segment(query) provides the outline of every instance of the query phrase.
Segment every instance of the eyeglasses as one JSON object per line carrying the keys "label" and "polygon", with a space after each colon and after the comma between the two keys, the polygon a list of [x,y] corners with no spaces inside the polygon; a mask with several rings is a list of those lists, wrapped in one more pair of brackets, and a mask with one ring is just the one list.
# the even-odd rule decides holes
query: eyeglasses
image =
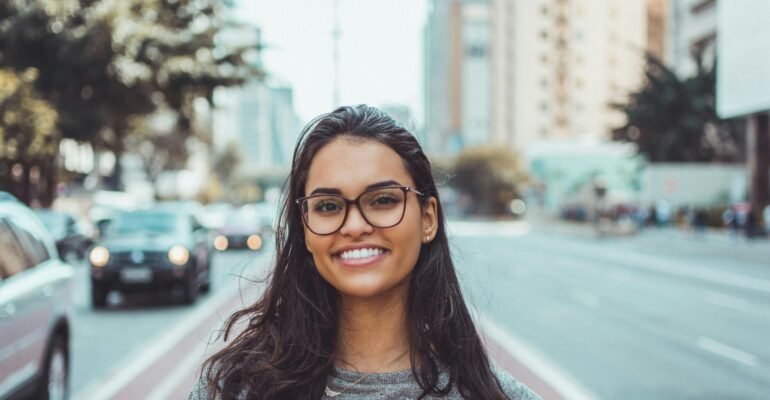
{"label": "eyeglasses", "polygon": [[413,192],[421,197],[425,194],[406,186],[388,186],[390,187],[374,188],[361,193],[356,199],[350,200],[335,194],[318,194],[300,198],[294,201],[299,205],[304,223],[310,231],[318,235],[329,235],[338,231],[345,223],[351,205],[355,204],[365,221],[370,225],[377,228],[389,228],[397,225],[402,221],[406,206],[407,192]]}

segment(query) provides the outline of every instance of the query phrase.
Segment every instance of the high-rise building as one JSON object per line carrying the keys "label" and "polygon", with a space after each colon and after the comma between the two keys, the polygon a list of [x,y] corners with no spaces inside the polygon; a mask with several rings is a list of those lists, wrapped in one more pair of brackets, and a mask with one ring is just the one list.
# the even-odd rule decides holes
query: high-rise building
{"label": "high-rise building", "polygon": [[624,123],[622,113],[612,108],[611,103],[625,103],[629,94],[641,85],[644,71],[644,53],[647,48],[647,2],[643,0],[493,0],[485,1],[433,0],[429,13],[426,38],[426,122],[427,134],[433,151],[450,151],[469,144],[502,143],[522,151],[536,141],[577,137],[606,138],[612,129]]}
{"label": "high-rise building", "polygon": [[215,146],[222,148],[229,142],[236,142],[241,152],[241,172],[248,175],[269,169],[284,168],[290,165],[294,143],[301,127],[293,106],[293,90],[288,84],[272,79],[252,81],[242,87],[218,89],[215,94],[216,109],[214,115]]}
{"label": "high-rise building", "polygon": [[664,61],[666,56],[667,30],[668,6],[668,0],[647,0],[647,49],[650,54],[659,60]]}
{"label": "high-rise building", "polygon": [[489,47],[489,8],[484,0],[447,0],[432,2],[429,19],[426,29],[426,61],[425,66],[427,147],[429,151],[454,153],[466,146],[484,143],[489,139],[490,109],[491,61]]}
{"label": "high-rise building", "polygon": [[670,0],[668,18],[667,52],[666,63],[672,66],[679,76],[685,77],[694,75],[697,70],[696,57],[701,57],[704,66],[710,69],[714,64],[716,53],[717,21],[717,0]]}

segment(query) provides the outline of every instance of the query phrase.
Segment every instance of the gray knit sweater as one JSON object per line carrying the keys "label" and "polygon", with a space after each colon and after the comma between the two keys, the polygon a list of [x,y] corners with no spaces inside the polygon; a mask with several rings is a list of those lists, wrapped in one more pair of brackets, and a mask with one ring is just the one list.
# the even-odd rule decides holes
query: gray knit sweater
{"label": "gray knit sweater", "polygon": [[[366,374],[335,368],[334,373],[330,377],[323,400],[351,400],[356,399],[379,400],[395,400],[416,399],[422,392],[414,378],[411,370],[386,373]],[[538,396],[528,388],[503,371],[495,368],[495,373],[507,396],[512,400],[541,400]],[[208,400],[207,385],[203,379],[199,379],[193,387],[187,400]],[[464,399],[454,388],[444,399],[459,400]],[[448,380],[448,374],[444,373],[440,377],[441,386],[445,385]]]}

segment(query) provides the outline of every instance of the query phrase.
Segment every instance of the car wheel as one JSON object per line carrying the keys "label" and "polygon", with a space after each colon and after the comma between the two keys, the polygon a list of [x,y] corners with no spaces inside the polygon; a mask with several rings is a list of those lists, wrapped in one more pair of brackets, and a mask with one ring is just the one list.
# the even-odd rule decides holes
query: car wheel
{"label": "car wheel", "polygon": [[107,296],[108,292],[105,288],[98,285],[92,282],[92,306],[95,308],[102,308],[106,306],[107,300]]}
{"label": "car wheel", "polygon": [[66,341],[63,336],[57,336],[52,341],[48,350],[45,362],[40,388],[40,392],[36,398],[46,400],[64,400],[69,398],[69,353]]}

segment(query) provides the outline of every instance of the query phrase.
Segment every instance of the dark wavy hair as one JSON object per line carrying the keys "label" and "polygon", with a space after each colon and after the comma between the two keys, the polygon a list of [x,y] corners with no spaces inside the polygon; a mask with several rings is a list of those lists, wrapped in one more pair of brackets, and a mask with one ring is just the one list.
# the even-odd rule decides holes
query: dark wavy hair
{"label": "dark wavy hair", "polygon": [[[340,108],[316,118],[303,129],[294,152],[292,168],[286,184],[281,213],[276,232],[276,262],[263,295],[256,303],[231,315],[225,323],[224,340],[236,333],[229,345],[205,361],[203,369],[211,398],[235,399],[244,394],[249,399],[320,399],[335,364],[335,347],[338,335],[338,293],[317,271],[306,247],[301,215],[293,200],[303,196],[311,161],[321,148],[340,136],[363,140],[373,140],[388,146],[399,155],[419,190],[424,193],[423,208],[431,196],[436,198],[438,229],[434,240],[423,245],[410,278],[407,302],[407,314],[412,370],[416,380],[423,391],[421,397],[447,395],[454,386],[467,399],[506,399],[505,395],[491,368],[485,348],[476,330],[463,298],[450,254],[444,218],[430,164],[415,137],[381,110],[365,105]],[[449,375],[448,383],[441,385],[438,377],[445,368]],[[248,322],[245,328],[235,328],[239,321]]]}

